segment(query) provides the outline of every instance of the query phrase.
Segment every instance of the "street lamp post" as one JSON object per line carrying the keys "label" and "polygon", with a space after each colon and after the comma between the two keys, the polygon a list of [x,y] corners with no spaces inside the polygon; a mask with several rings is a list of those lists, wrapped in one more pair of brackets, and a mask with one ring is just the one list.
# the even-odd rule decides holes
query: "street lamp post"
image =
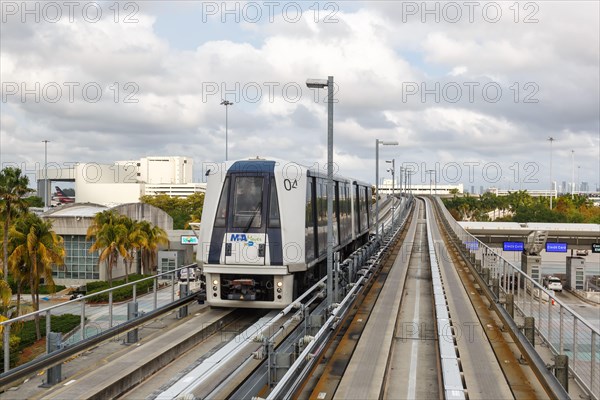
{"label": "street lamp post", "polygon": [[400,180],[399,182],[400,194],[402,197],[403,191],[403,177],[404,169],[401,165],[399,168],[399,173]]}
{"label": "street lamp post", "polygon": [[43,140],[42,142],[44,143],[45,147],[45,153],[44,174],[44,207],[46,211],[48,208],[48,191],[47,170],[47,143],[51,141],[48,140]]}
{"label": "street lamp post", "polygon": [[306,84],[308,88],[320,89],[327,87],[328,91],[328,124],[327,147],[327,219],[328,223],[327,228],[327,305],[330,306],[333,304],[332,298],[333,292],[333,205],[333,102],[334,76],[328,76],[328,79],[307,79]]}
{"label": "street lamp post", "polygon": [[221,104],[219,105],[224,105],[226,109],[226,138],[225,136],[226,141],[225,146],[225,161],[228,161],[228,106],[235,104],[227,100],[222,100]]}
{"label": "street lamp post", "polygon": [[578,195],[581,191],[580,178],[580,170],[581,166],[579,164],[577,167],[577,189]]}
{"label": "street lamp post", "polygon": [[390,163],[392,164],[392,168],[387,171],[390,171],[392,176],[392,223],[395,227],[395,159],[391,159],[393,160],[386,160],[386,163]]}
{"label": "street lamp post", "polygon": [[550,148],[551,146],[550,155],[550,181],[551,185],[550,202],[550,209],[552,209],[553,194],[554,188],[552,176],[552,145],[554,140],[557,140],[552,137],[550,137],[546,140],[550,141]]}
{"label": "street lamp post", "polygon": [[431,169],[424,171],[429,175],[430,187],[430,195],[432,195],[432,175],[435,171],[432,169]]}
{"label": "street lamp post", "polygon": [[572,172],[571,191],[571,196],[573,200],[574,198],[575,185],[575,181],[574,174],[575,176],[574,167],[574,150],[571,150],[572,160]]}
{"label": "street lamp post", "polygon": [[396,145],[400,144],[396,141],[383,141],[376,138],[376,238],[379,239],[379,171],[378,167],[379,155],[379,144],[386,145]]}
{"label": "street lamp post", "polygon": [[392,197],[395,197],[395,159],[391,159],[393,160],[386,160],[386,163],[390,163],[392,164],[392,168],[389,170],[387,171],[390,171],[392,176]]}

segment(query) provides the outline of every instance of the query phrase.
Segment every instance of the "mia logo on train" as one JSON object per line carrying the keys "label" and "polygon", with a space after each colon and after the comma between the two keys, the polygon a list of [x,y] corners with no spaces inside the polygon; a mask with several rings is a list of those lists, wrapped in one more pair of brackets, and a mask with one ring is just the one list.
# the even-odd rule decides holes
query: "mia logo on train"
{"label": "mia logo on train", "polygon": [[231,234],[230,239],[231,242],[245,242],[247,246],[252,247],[255,243],[259,243],[263,241],[263,237],[255,235],[239,234]]}

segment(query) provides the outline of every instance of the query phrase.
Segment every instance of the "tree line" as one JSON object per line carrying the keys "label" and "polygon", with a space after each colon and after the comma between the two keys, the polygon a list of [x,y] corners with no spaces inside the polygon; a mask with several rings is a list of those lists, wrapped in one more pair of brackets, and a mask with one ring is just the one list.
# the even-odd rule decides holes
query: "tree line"
{"label": "tree line", "polygon": [[550,199],[546,197],[533,197],[525,190],[519,190],[504,196],[497,196],[490,191],[478,196],[472,196],[468,194],[464,196],[458,196],[455,192],[452,198],[442,200],[450,212],[457,221],[485,221],[526,222],[573,223],[600,223],[600,207],[594,206],[590,199],[581,195],[562,195],[553,199],[553,205],[550,209]]}
{"label": "tree line", "polygon": [[142,203],[146,203],[156,207],[164,211],[173,218],[173,229],[187,229],[190,222],[200,222],[204,199],[204,193],[193,193],[193,194],[185,198],[172,197],[166,194],[161,194],[153,196],[147,195],[141,197],[140,200]]}

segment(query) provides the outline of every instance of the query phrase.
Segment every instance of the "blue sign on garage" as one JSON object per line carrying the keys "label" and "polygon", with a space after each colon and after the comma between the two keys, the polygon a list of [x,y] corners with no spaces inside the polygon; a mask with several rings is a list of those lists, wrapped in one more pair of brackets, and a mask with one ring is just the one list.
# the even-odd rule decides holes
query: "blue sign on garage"
{"label": "blue sign on garage", "polygon": [[504,241],[503,244],[503,250],[506,251],[523,251],[524,249],[524,242],[518,242]]}
{"label": "blue sign on garage", "polygon": [[479,242],[477,241],[467,241],[466,243],[465,241],[466,248],[469,250],[474,251],[479,249]]}
{"label": "blue sign on garage", "polygon": [[546,252],[554,252],[563,253],[567,252],[567,243],[557,242],[553,243],[547,242],[546,245]]}

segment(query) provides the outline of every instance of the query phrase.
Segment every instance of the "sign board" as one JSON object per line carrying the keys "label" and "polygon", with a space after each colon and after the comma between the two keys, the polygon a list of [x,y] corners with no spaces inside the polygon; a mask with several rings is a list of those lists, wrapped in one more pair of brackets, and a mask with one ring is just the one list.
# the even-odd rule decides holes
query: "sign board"
{"label": "sign board", "polygon": [[479,248],[479,242],[477,241],[466,241],[465,244],[467,249],[472,251],[480,249]]}
{"label": "sign board", "polygon": [[182,235],[180,238],[180,243],[183,245],[194,245],[198,244],[198,239],[196,236],[192,235]]}
{"label": "sign board", "polygon": [[517,251],[522,252],[524,249],[524,242],[518,242],[504,241],[503,244],[503,250],[506,251]]}
{"label": "sign board", "polygon": [[592,243],[592,253],[600,253],[600,243]]}
{"label": "sign board", "polygon": [[546,252],[566,253],[567,251],[567,243],[559,242],[547,242],[546,245]]}

